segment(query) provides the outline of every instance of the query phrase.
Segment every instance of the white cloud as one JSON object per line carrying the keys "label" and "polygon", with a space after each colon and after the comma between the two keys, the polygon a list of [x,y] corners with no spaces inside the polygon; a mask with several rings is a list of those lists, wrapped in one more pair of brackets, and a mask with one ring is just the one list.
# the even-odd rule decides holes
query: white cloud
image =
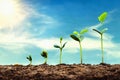
{"label": "white cloud", "polygon": [[[48,38],[44,39],[34,38],[30,38],[30,36],[26,35],[28,34],[24,35],[18,36],[14,34],[0,34],[0,37],[2,37],[0,40],[0,44],[3,44],[0,47],[1,47],[7,50],[10,50],[12,52],[13,50],[15,54],[16,51],[22,52],[20,51],[25,51],[26,47],[30,47],[28,46],[31,45],[38,47],[42,49],[49,50],[56,50],[53,46],[54,44],[58,44],[59,46],[59,38],[52,38],[46,39]],[[112,38],[109,33],[110,38],[108,37],[109,39],[106,38],[104,41],[104,46],[105,52],[109,55],[116,57],[120,57],[119,55],[120,55],[119,51],[120,52],[119,48],[118,50],[119,46],[119,43],[116,43],[112,41]],[[85,37],[85,38],[82,42],[82,46],[84,50],[98,50],[102,49],[100,47],[100,39],[98,38]],[[68,38],[70,39],[63,39],[63,42],[67,42],[65,49],[64,47],[64,52],[69,53],[75,53],[79,52],[79,46],[78,42],[73,40],[74,39]]]}
{"label": "white cloud", "polygon": [[107,54],[107,56],[113,57],[120,58],[120,48],[119,50],[120,43],[119,43],[114,46],[116,47],[113,47],[105,49],[105,50]]}
{"label": "white cloud", "polygon": [[15,54],[21,54],[22,52],[26,52],[26,50],[25,49],[30,46],[26,45],[28,44],[16,43],[0,43],[0,48],[4,50],[6,50],[11,53],[11,52]]}

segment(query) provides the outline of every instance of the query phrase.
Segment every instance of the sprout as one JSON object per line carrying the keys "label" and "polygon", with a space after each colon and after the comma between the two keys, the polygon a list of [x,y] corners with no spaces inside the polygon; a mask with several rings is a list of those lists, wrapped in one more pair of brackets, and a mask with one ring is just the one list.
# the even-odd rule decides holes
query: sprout
{"label": "sprout", "polygon": [[62,51],[65,46],[67,42],[65,42],[62,46],[62,42],[63,38],[61,36],[60,39],[60,46],[58,45],[54,45],[55,48],[59,48],[60,50],[60,60],[59,62],[61,65],[62,61]]}
{"label": "sprout", "polygon": [[25,58],[28,59],[30,62],[29,66],[30,65],[32,65],[32,58],[30,54],[28,57]]}
{"label": "sprout", "polygon": [[[102,30],[92,29],[95,31],[100,34],[101,42],[101,47],[102,59],[102,63],[104,63],[104,57],[103,44],[103,33],[104,33],[109,29],[107,28],[103,28]],[[102,24],[104,22],[107,16],[107,12],[105,12],[101,14],[98,18],[98,19]]]}
{"label": "sprout", "polygon": [[45,60],[44,64],[47,64],[48,56],[48,55],[47,51],[42,51],[41,56],[45,58]]}
{"label": "sprout", "polygon": [[80,46],[80,62],[82,65],[82,47],[81,42],[84,38],[83,34],[84,35],[87,31],[88,33],[88,29],[84,28],[86,29],[82,29],[80,32],[80,33],[76,31],[72,32],[74,33],[69,36],[76,41],[78,41]]}

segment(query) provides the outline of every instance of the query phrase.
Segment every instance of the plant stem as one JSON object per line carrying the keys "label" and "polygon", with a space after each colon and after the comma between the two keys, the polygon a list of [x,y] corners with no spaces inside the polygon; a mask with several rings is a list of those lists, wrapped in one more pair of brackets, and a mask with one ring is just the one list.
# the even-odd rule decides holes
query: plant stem
{"label": "plant stem", "polygon": [[104,57],[103,46],[103,34],[101,34],[101,47],[102,59],[102,63],[104,63]]}
{"label": "plant stem", "polygon": [[80,48],[80,62],[82,65],[82,47],[81,42],[79,42]]}
{"label": "plant stem", "polygon": [[47,58],[45,58],[45,63],[43,64],[47,64]]}
{"label": "plant stem", "polygon": [[61,45],[60,50],[60,65],[62,62],[62,41],[60,41],[60,47]]}
{"label": "plant stem", "polygon": [[62,49],[60,49],[60,65],[62,62]]}
{"label": "plant stem", "polygon": [[32,61],[30,61],[30,65],[32,65]]}

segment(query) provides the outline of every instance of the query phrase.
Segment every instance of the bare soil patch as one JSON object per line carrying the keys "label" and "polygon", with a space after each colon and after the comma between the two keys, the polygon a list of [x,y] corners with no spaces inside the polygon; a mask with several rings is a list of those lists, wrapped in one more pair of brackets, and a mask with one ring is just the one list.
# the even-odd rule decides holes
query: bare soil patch
{"label": "bare soil patch", "polygon": [[120,80],[120,64],[113,65],[105,64],[94,65],[86,64],[81,65],[79,64],[74,64],[70,65],[66,64],[61,64],[59,65],[34,65],[30,66],[18,65],[0,65],[0,80]]}

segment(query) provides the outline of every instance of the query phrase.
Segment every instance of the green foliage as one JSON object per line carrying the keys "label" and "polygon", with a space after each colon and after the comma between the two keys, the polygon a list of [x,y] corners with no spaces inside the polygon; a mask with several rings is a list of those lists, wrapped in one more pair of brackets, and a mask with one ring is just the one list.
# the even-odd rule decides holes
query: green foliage
{"label": "green foliage", "polygon": [[71,34],[70,37],[75,40],[80,42],[79,38],[75,35],[73,34]]}
{"label": "green foliage", "polygon": [[65,42],[62,47],[62,50],[64,48],[67,42]]}
{"label": "green foliage", "polygon": [[67,42],[66,41],[63,45],[62,42],[63,38],[61,36],[60,39],[60,46],[58,45],[54,45],[55,48],[59,48],[60,50],[60,62],[59,62],[61,65],[62,61],[62,51],[65,46]]}
{"label": "green foliage", "polygon": [[96,29],[92,29],[101,35],[102,33]]}
{"label": "green foliage", "polygon": [[80,33],[76,31],[75,31],[72,33],[78,35]]}
{"label": "green foliage", "polygon": [[84,33],[88,32],[88,28],[87,30],[86,28],[82,30],[81,29],[80,34],[84,34]]}
{"label": "green foliage", "polygon": [[30,65],[32,64],[32,58],[30,54],[28,57],[25,58],[28,59],[30,62],[29,66]]}
{"label": "green foliage", "polygon": [[102,34],[106,32],[108,29],[109,28],[105,28],[101,30],[101,32]]}
{"label": "green foliage", "polygon": [[107,12],[103,12],[98,18],[98,19],[102,24],[104,22],[106,18],[108,13]]}
{"label": "green foliage", "polygon": [[[92,29],[95,31],[100,34],[101,38],[100,36],[101,40],[101,47],[102,59],[102,63],[104,63],[104,53],[103,48],[104,50],[103,45],[103,33],[104,33],[109,29],[107,28],[103,28],[102,30]],[[98,18],[98,19],[102,24],[104,22],[107,16],[107,12],[103,12]]]}
{"label": "green foliage", "polygon": [[63,38],[61,36],[60,39],[60,44],[62,42]]}
{"label": "green foliage", "polygon": [[48,56],[48,53],[46,51],[42,51],[41,56],[45,58],[49,57]]}
{"label": "green foliage", "polygon": [[45,60],[44,64],[47,64],[48,55],[47,51],[45,51],[43,50],[41,54],[41,56],[45,58]]}
{"label": "green foliage", "polygon": [[81,42],[84,38],[84,34],[89,31],[88,30],[86,27],[84,30],[83,28],[80,32],[80,33],[76,31],[72,32],[74,33],[69,36],[76,41],[80,42],[79,43],[80,49],[80,61],[82,65],[82,47]]}
{"label": "green foliage", "polygon": [[55,48],[62,48],[58,45],[54,45]]}
{"label": "green foliage", "polygon": [[83,34],[84,35],[87,31],[88,33],[88,29],[86,27],[84,30],[83,28],[80,32],[80,33],[76,31],[72,32],[74,33],[70,35],[71,38],[79,42],[81,42],[84,38]]}

